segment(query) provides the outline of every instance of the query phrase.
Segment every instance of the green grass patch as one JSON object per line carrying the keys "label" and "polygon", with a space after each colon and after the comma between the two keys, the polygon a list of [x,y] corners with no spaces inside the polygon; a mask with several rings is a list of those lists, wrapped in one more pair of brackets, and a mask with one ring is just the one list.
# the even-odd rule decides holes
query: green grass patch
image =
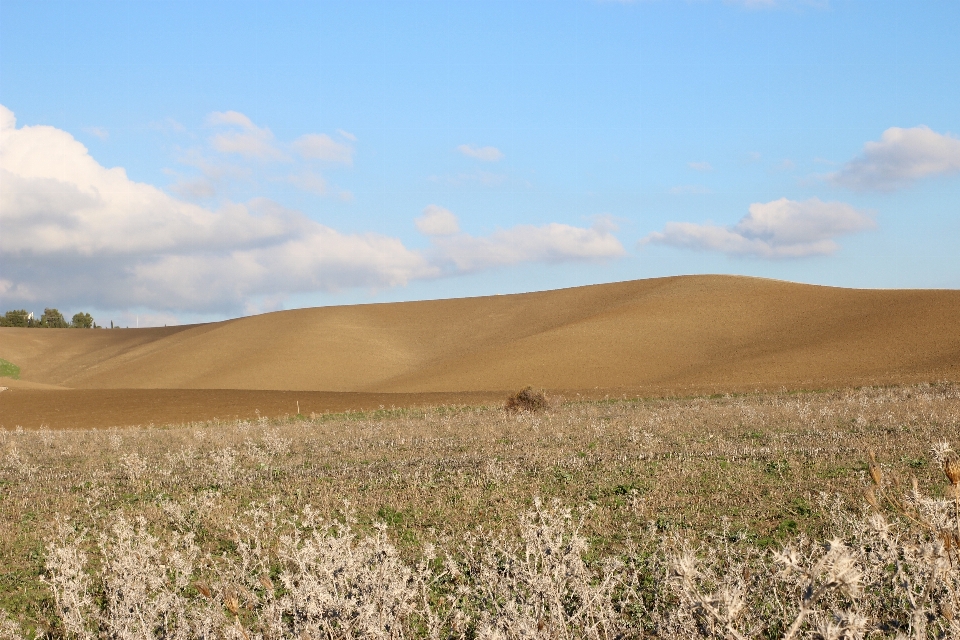
{"label": "green grass patch", "polygon": [[19,379],[20,373],[20,367],[11,362],[0,358],[0,377],[6,377],[15,379]]}

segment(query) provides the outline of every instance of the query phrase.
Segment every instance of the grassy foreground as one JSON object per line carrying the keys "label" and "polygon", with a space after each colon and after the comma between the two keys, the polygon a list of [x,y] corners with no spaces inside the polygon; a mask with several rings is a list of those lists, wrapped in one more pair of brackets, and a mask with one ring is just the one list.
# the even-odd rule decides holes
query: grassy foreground
{"label": "grassy foreground", "polygon": [[726,397],[554,404],[542,413],[508,413],[497,407],[451,407],[101,431],[0,431],[0,610],[0,637],[469,638],[794,637],[960,637],[960,536],[957,489],[943,472],[960,440],[960,385],[944,385]]}

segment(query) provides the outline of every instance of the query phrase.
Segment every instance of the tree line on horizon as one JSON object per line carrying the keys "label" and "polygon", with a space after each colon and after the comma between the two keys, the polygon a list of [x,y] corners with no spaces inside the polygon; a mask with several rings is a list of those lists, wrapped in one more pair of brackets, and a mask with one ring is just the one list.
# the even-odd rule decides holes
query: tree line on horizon
{"label": "tree line on horizon", "polygon": [[72,320],[68,322],[60,311],[55,308],[45,308],[44,312],[39,318],[35,318],[33,314],[23,309],[7,311],[0,319],[0,326],[5,327],[40,328],[100,328],[89,313],[79,312],[73,315]]}

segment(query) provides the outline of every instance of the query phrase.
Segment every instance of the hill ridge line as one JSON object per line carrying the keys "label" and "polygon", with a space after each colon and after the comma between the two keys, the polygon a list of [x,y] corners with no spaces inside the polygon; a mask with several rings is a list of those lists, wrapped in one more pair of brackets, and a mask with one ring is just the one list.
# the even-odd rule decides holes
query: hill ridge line
{"label": "hill ridge line", "polygon": [[789,386],[806,379],[840,387],[866,380],[960,380],[960,291],[937,289],[849,289],[744,276],[698,275],[648,279],[509,295],[296,309],[183,327],[103,331],[0,329],[0,356],[19,365],[23,381],[82,389],[258,389],[380,393],[475,392],[508,389],[529,384],[558,389],[630,388],[726,384],[732,388],[756,381]]}

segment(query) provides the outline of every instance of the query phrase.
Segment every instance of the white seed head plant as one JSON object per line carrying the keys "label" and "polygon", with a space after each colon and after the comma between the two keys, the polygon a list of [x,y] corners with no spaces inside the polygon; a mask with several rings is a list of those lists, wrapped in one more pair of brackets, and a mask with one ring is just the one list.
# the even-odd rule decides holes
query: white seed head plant
{"label": "white seed head plant", "polygon": [[[539,414],[475,408],[250,421],[117,431],[0,431],[0,564],[5,565],[0,594],[0,638],[235,638],[507,639],[751,638],[960,638],[960,502],[951,473],[960,415],[960,387],[922,385],[899,389],[865,389],[799,398],[784,394],[621,403],[554,403]],[[776,525],[746,526],[765,518]]]}

